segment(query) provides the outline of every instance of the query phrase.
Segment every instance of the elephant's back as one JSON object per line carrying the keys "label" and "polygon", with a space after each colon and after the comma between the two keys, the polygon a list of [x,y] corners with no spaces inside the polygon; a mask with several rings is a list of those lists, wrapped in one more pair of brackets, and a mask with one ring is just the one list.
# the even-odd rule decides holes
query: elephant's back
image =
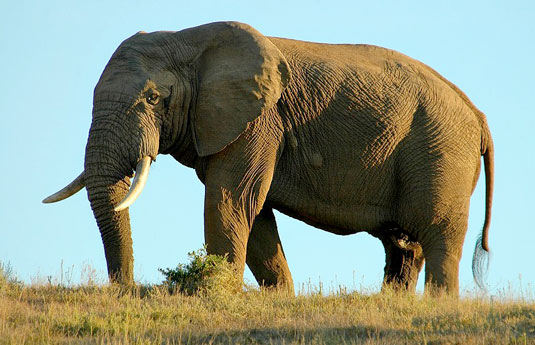
{"label": "elephant's back", "polygon": [[413,93],[430,90],[435,93],[445,94],[454,98],[458,98],[475,113],[481,123],[485,122],[485,116],[456,85],[445,78],[434,69],[422,62],[397,51],[377,46],[365,44],[335,44],[319,43],[280,38],[269,38],[278,47],[285,56],[291,67],[298,69],[320,68],[332,75],[340,74],[345,76],[350,75],[363,84],[373,83],[386,77],[392,80],[396,79],[407,85],[411,85]]}
{"label": "elephant's back", "polygon": [[394,50],[373,45],[363,44],[335,44],[319,43],[280,38],[269,38],[290,61],[297,60],[303,63],[328,63],[342,68],[355,67],[371,71],[375,70],[383,72],[385,65],[396,63],[399,67],[403,66],[411,70],[419,70],[423,71],[429,69],[426,65],[408,56]]}
{"label": "elephant's back", "polygon": [[352,111],[361,115],[374,113],[382,115],[381,119],[399,126],[406,127],[407,117],[415,115],[417,109],[425,109],[427,114],[434,118],[429,118],[430,122],[446,123],[443,118],[444,114],[450,116],[452,122],[470,123],[484,135],[488,130],[485,116],[456,85],[445,78],[434,69],[419,61],[394,50],[366,44],[326,44],[279,38],[270,38],[286,57],[290,66],[295,70],[301,85],[292,85],[306,90],[301,96],[310,97],[309,101],[318,100],[318,109],[309,113],[322,113],[321,103],[332,104],[333,99],[342,96],[346,99],[352,99]]}

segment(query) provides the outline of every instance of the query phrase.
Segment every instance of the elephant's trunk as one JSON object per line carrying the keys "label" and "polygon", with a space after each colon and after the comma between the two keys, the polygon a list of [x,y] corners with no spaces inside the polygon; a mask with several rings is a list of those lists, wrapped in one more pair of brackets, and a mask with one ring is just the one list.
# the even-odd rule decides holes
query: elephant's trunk
{"label": "elephant's trunk", "polygon": [[84,179],[89,200],[100,231],[104,247],[110,281],[125,284],[133,284],[133,254],[130,221],[128,209],[117,211],[113,210],[125,197],[128,193],[130,185],[130,177],[133,171],[128,152],[121,152],[127,148],[121,141],[121,128],[107,121],[99,121],[94,117],[90,132],[86,149]]}
{"label": "elephant's trunk", "polygon": [[110,281],[128,285],[133,283],[133,254],[130,223],[129,213],[128,209],[120,211],[114,211],[114,206],[118,204],[128,193],[130,182],[128,176],[122,179],[108,178],[103,170],[102,175],[91,175],[86,179],[87,183],[86,187],[91,206],[100,231],[104,247]]}

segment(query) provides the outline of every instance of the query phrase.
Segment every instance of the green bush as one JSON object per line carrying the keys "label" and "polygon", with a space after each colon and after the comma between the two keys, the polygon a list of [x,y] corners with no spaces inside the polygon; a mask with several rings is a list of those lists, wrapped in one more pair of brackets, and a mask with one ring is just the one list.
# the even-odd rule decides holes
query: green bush
{"label": "green bush", "polygon": [[167,278],[162,282],[169,288],[171,292],[179,292],[188,295],[197,295],[212,291],[219,292],[237,292],[241,290],[243,283],[234,266],[228,262],[226,256],[208,255],[205,247],[198,250],[188,253],[190,262],[186,264],[178,264],[175,269],[167,268],[158,270]]}

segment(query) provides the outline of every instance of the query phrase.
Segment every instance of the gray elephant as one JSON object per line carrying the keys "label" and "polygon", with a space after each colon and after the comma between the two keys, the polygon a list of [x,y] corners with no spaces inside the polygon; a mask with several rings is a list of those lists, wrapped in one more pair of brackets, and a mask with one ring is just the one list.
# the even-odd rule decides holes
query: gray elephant
{"label": "gray elephant", "polygon": [[412,290],[425,260],[426,289],[458,294],[458,268],[467,225],[470,197],[478,180],[482,155],[484,160],[486,183],[486,212],[481,241],[476,246],[475,259],[487,251],[493,186],[493,143],[485,117],[458,88],[426,65],[394,51],[369,45],[330,45],[267,37],[247,25],[234,22],[218,22],[176,32],[139,33],[123,42],[111,57],[94,91],[93,116],[86,149],[84,172],[69,185],[43,202],[56,202],[85,188],[103,240],[110,280],[128,284],[133,282],[133,253],[128,208],[141,192],[151,163],[158,154],[170,154],[179,162],[194,169],[205,187],[204,232],[208,253],[226,255],[242,275],[246,262],[260,284],[291,288],[293,284],[276,226],[273,209],[335,234],[347,235],[365,231],[382,240],[386,251],[385,284]]}

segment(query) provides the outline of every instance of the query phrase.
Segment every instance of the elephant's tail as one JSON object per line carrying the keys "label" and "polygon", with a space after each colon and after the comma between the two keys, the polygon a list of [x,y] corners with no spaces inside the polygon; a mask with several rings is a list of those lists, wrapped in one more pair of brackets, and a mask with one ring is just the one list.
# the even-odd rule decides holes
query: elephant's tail
{"label": "elephant's tail", "polygon": [[486,191],[485,210],[485,218],[483,228],[480,236],[476,242],[472,263],[473,274],[475,282],[481,289],[485,289],[485,279],[488,269],[489,259],[488,261],[489,252],[488,237],[490,224],[493,195],[494,177],[494,147],[490,131],[486,122],[483,117],[482,143],[481,154],[483,155],[485,174]]}

